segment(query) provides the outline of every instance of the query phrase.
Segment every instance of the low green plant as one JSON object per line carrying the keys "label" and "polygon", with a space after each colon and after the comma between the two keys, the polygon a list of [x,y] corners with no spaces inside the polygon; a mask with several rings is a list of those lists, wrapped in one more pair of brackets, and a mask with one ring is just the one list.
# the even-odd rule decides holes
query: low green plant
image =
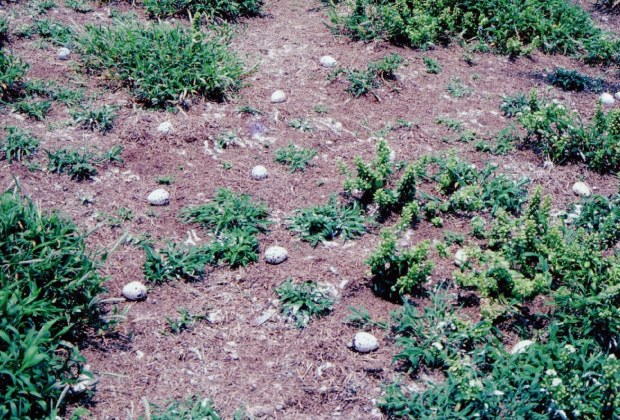
{"label": "low green plant", "polygon": [[207,246],[187,246],[179,244],[167,242],[165,247],[156,251],[150,244],[143,243],[143,248],[146,254],[146,258],[143,270],[146,279],[153,284],[163,284],[164,282],[180,280],[195,281],[201,280],[205,273],[205,266],[214,262],[214,257],[211,247]]}
{"label": "low green plant", "polygon": [[519,91],[514,95],[507,95],[503,96],[500,105],[500,109],[508,119],[522,114],[526,112],[530,111],[530,104],[527,95]]}
{"label": "low green plant", "polygon": [[519,116],[519,123],[528,131],[524,141],[524,145],[540,150],[543,155],[552,161],[561,164],[572,162],[584,162],[593,170],[604,173],[620,169],[620,148],[618,144],[620,137],[620,111],[611,109],[606,115],[600,103],[590,123],[584,122],[578,112],[570,109],[557,101],[549,101],[539,98],[537,91],[533,89],[530,94],[528,110]]}
{"label": "low green plant", "polygon": [[547,80],[549,83],[566,91],[579,91],[589,90],[595,92],[601,91],[602,80],[583,75],[576,70],[569,70],[562,67],[556,67],[554,71],[547,76]]}
{"label": "low green plant", "polygon": [[415,48],[432,48],[438,44],[446,44],[454,40],[468,40],[475,44],[472,50],[494,51],[515,57],[530,54],[535,48],[551,54],[575,55],[590,63],[617,63],[620,59],[620,41],[617,35],[607,32],[596,26],[591,16],[580,7],[562,0],[533,0],[518,3],[506,0],[442,0],[434,2],[416,1],[403,5],[394,0],[346,0],[332,5],[330,16],[334,32],[365,40],[383,38],[399,44],[407,44]]}
{"label": "low green plant", "polygon": [[26,115],[36,120],[40,121],[44,120],[46,116],[51,109],[52,102],[48,100],[41,100],[37,101],[29,99],[22,101],[13,103],[12,105],[14,110],[18,112]]}
{"label": "low green plant", "polygon": [[[179,401],[174,401],[163,407],[150,403],[146,403],[148,414],[146,419],[141,417],[137,420],[224,420],[219,411],[213,407],[212,401],[208,399],[203,399],[198,396],[194,395]],[[238,410],[233,416],[233,420],[246,420],[242,410]]]}
{"label": "low green plant", "polygon": [[210,261],[205,258],[205,263],[213,264],[226,263],[232,267],[245,266],[258,260],[258,242],[256,235],[267,231],[267,227],[271,222],[267,220],[268,210],[266,204],[259,202],[253,202],[250,195],[239,194],[227,189],[220,188],[216,192],[212,202],[204,205],[183,208],[179,213],[180,219],[186,223],[198,223],[211,232],[215,240],[198,251],[210,256]]}
{"label": "low green plant", "polygon": [[45,0],[41,1],[35,1],[30,4],[30,7],[35,10],[36,13],[41,15],[46,14],[47,14],[47,12],[53,8],[57,7],[57,4],[52,0]]}
{"label": "low green plant", "polygon": [[172,182],[173,184],[175,178],[174,175],[161,175],[163,176],[159,176],[155,177],[155,180],[158,184],[163,185],[172,185]]}
{"label": "low green plant", "polygon": [[294,129],[304,132],[312,132],[314,128],[309,120],[302,118],[294,118],[296,119],[292,119],[289,123],[289,126],[293,128]]}
{"label": "low green plant", "polygon": [[313,149],[304,149],[290,143],[286,148],[281,148],[275,151],[275,162],[289,166],[289,171],[292,173],[296,171],[305,172],[310,161],[317,155],[317,151]]}
{"label": "low green plant", "polygon": [[206,314],[190,314],[188,308],[176,308],[179,315],[176,319],[172,319],[168,317],[165,317],[169,325],[170,332],[173,334],[179,334],[184,331],[188,331],[194,328],[196,324],[196,321],[204,320],[206,318]]}
{"label": "low green plant", "polygon": [[86,107],[81,105],[77,108],[72,109],[70,113],[73,118],[73,123],[83,128],[93,131],[96,129],[103,133],[110,131],[114,125],[114,121],[118,115],[115,112],[118,107],[105,104],[98,108]]}
{"label": "low green plant", "polygon": [[289,228],[298,234],[302,240],[309,242],[314,248],[319,242],[326,241],[330,241],[341,235],[344,241],[361,236],[366,232],[365,221],[361,215],[358,205],[346,206],[338,204],[336,196],[332,196],[329,202],[323,206],[314,206],[296,211],[294,216],[289,221]]}
{"label": "low green plant", "polygon": [[134,19],[117,19],[114,26],[102,26],[86,25],[84,31],[76,40],[78,49],[86,67],[94,71],[107,70],[111,76],[130,89],[136,99],[150,107],[167,107],[171,105],[188,105],[190,97],[197,96],[215,100],[221,100],[241,86],[241,79],[245,72],[244,65],[228,48],[230,36],[225,30],[207,32],[198,25],[198,16],[196,16],[191,29],[160,23],[143,24]]}
{"label": "low green plant", "polygon": [[217,146],[222,149],[226,149],[226,148],[239,146],[241,144],[241,139],[238,134],[236,130],[231,131],[226,131],[220,134],[220,135],[217,139]]}
{"label": "low green plant", "polygon": [[93,9],[90,5],[87,0],[65,0],[65,6],[79,13],[87,13],[92,11]]}
{"label": "low green plant", "polygon": [[439,116],[435,121],[436,124],[441,124],[448,128],[449,129],[455,131],[460,131],[464,122],[450,118],[446,116]]}
{"label": "low green plant", "polygon": [[312,109],[312,111],[318,114],[327,114],[330,112],[330,108],[329,107],[325,105],[320,103]]}
{"label": "low green plant", "polygon": [[414,292],[426,281],[433,268],[433,263],[427,260],[430,245],[430,241],[427,240],[409,248],[403,249],[398,245],[397,236],[394,232],[385,231],[381,235],[381,242],[374,253],[368,259],[366,263],[370,268],[373,279],[373,285],[376,291],[382,294],[401,294]]}
{"label": "low green plant", "polygon": [[500,130],[495,139],[492,143],[482,140],[475,143],[474,147],[479,151],[489,153],[493,155],[505,155],[509,152],[515,149],[515,144],[520,138],[515,126],[513,125]]}
{"label": "low green plant", "polygon": [[178,15],[183,16],[199,14],[203,14],[208,20],[221,19],[230,20],[234,21],[241,17],[259,16],[262,3],[262,0],[241,0],[229,1],[207,0],[145,0],[144,4],[148,12],[156,16],[171,16]]}
{"label": "low green plant", "polygon": [[44,211],[26,198],[15,192],[6,192],[0,196],[0,327],[0,414],[1,418],[22,419],[55,418],[64,407],[64,397],[68,389],[79,381],[79,375],[88,373],[84,370],[85,359],[79,352],[78,345],[85,330],[96,331],[107,328],[107,322],[100,308],[103,279],[97,271],[105,255],[97,255],[87,250],[85,236],[72,221],[54,212]]}
{"label": "low green plant", "polygon": [[30,135],[31,134],[16,127],[8,126],[4,128],[7,134],[0,142],[0,152],[4,152],[4,156],[8,163],[12,163],[14,161],[21,161],[25,159],[29,159],[31,155],[37,152],[40,140]]}
{"label": "low green plant", "polygon": [[470,233],[473,237],[477,238],[482,239],[486,237],[486,230],[487,226],[485,220],[478,216],[474,216],[470,221],[470,226],[471,230]]}
{"label": "low green plant", "polygon": [[450,246],[454,244],[461,245],[465,242],[465,237],[462,233],[449,230],[444,230],[444,239],[447,246]]}
{"label": "low green plant", "polygon": [[245,106],[241,106],[236,110],[240,113],[252,115],[262,115],[265,113],[264,112],[258,109],[251,107],[248,105],[243,105]]}
{"label": "low green plant", "polygon": [[57,46],[69,47],[73,42],[75,35],[74,31],[68,26],[62,24],[62,23],[48,19],[42,19],[37,21],[25,30],[22,35],[30,37],[34,35],[38,35],[43,39],[50,41]]}
{"label": "low green plant", "polygon": [[316,282],[307,281],[299,284],[293,283],[292,279],[289,278],[274,290],[279,297],[283,313],[287,318],[296,323],[297,327],[302,328],[308,325],[310,321],[313,317],[321,317],[331,312],[335,299],[331,297],[329,291],[324,287],[319,286]]}
{"label": "low green plant", "polygon": [[377,99],[376,89],[380,87],[384,81],[395,79],[395,72],[403,62],[402,57],[397,54],[393,54],[390,56],[385,56],[382,60],[368,63],[366,70],[357,70],[338,68],[328,77],[332,80],[338,77],[338,75],[344,73],[349,86],[345,91],[350,93],[356,98],[370,93]]}
{"label": "low green plant", "polygon": [[107,163],[111,163],[115,162],[122,163],[123,159],[120,156],[122,150],[122,146],[117,145],[103,153],[99,153],[92,151],[87,147],[73,150],[65,149],[59,149],[55,151],[45,150],[49,161],[48,170],[53,173],[65,173],[69,174],[71,178],[79,181],[88,179],[97,174],[98,172],[95,166]]}
{"label": "low green plant", "polygon": [[472,88],[462,83],[461,79],[456,77],[451,79],[451,81],[447,84],[446,88],[452,97],[457,98],[461,98],[469,95],[475,91]]}
{"label": "low green plant", "polygon": [[186,223],[198,223],[217,234],[231,231],[238,229],[245,231],[251,234],[256,234],[267,231],[267,226],[271,223],[267,220],[268,214],[268,208],[266,204],[261,202],[254,202],[250,195],[236,193],[229,189],[225,189],[219,188],[216,192],[211,203],[192,207],[186,207],[180,210],[179,215],[182,221]]}
{"label": "low green plant", "polygon": [[442,72],[443,67],[440,62],[432,58],[423,56],[422,59],[426,67],[426,72],[432,74],[438,74]]}

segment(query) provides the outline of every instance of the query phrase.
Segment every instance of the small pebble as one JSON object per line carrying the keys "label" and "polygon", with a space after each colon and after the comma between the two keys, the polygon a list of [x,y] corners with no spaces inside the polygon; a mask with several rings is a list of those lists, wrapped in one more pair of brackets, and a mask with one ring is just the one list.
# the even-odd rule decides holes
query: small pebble
{"label": "small pebble", "polygon": [[363,332],[358,332],[355,336],[353,340],[353,346],[355,350],[361,353],[367,353],[376,350],[379,346],[377,338],[373,335],[369,333]]}
{"label": "small pebble", "polygon": [[613,105],[615,102],[614,98],[611,94],[607,93],[603,93],[600,97],[600,100],[603,105]]}
{"label": "small pebble", "polygon": [[156,206],[161,206],[165,205],[169,203],[169,193],[165,190],[160,188],[153,191],[148,195],[147,199],[150,204]]}
{"label": "small pebble", "polygon": [[459,249],[455,254],[454,259],[454,263],[457,267],[461,267],[462,266],[466,263],[468,258],[466,253],[464,249]]}
{"label": "small pebble", "polygon": [[61,60],[66,60],[70,58],[71,52],[68,48],[62,47],[57,52],[57,57]]}
{"label": "small pebble", "polygon": [[147,295],[147,289],[143,284],[138,281],[134,281],[125,285],[122,290],[122,294],[126,299],[134,301],[146,299]]}
{"label": "small pebble", "polygon": [[577,182],[572,186],[572,190],[574,194],[584,197],[587,197],[591,195],[591,190],[588,185],[583,182]]}
{"label": "small pebble", "polygon": [[282,247],[278,246],[272,246],[267,249],[265,253],[265,259],[267,263],[272,264],[280,264],[288,258],[288,253],[286,249]]}
{"label": "small pebble", "polygon": [[285,101],[286,99],[286,94],[281,90],[277,90],[271,94],[271,102],[274,103],[281,103]]}
{"label": "small pebble", "polygon": [[168,134],[172,132],[173,130],[172,124],[168,121],[167,121],[160,123],[157,128],[157,131],[164,134]]}
{"label": "small pebble", "polygon": [[252,178],[256,180],[261,180],[267,178],[268,174],[268,173],[265,167],[261,165],[260,165],[253,167],[251,174]]}
{"label": "small pebble", "polygon": [[332,57],[327,55],[320,58],[320,63],[322,67],[328,68],[332,68],[336,67],[337,63],[336,60]]}

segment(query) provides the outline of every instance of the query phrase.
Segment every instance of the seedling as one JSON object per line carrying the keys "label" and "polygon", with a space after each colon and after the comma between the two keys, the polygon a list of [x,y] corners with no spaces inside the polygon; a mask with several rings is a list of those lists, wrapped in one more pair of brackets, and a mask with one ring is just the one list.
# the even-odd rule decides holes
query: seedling
{"label": "seedling", "polygon": [[18,128],[9,126],[4,128],[8,133],[0,143],[0,152],[3,152],[6,160],[10,163],[14,161],[21,161],[25,159],[29,159],[31,155],[37,152],[40,140],[31,136],[29,133]]}
{"label": "seedling", "polygon": [[53,173],[68,173],[72,178],[79,181],[88,179],[97,174],[96,165],[100,165],[104,163],[124,162],[120,155],[122,151],[122,146],[117,145],[101,154],[91,151],[86,147],[77,150],[61,149],[54,151],[45,150],[49,160],[48,170]]}
{"label": "seedling", "polygon": [[309,324],[311,318],[323,316],[330,312],[335,301],[330,295],[326,288],[320,287],[314,282],[304,282],[300,284],[296,284],[289,278],[275,290],[278,295],[282,306],[282,312],[287,318],[296,323],[297,327],[302,328]]}
{"label": "seedling", "polygon": [[313,149],[303,149],[293,144],[290,144],[285,148],[278,149],[275,153],[275,161],[278,163],[289,166],[289,171],[292,173],[296,171],[304,172],[312,159],[316,156],[317,152]]}

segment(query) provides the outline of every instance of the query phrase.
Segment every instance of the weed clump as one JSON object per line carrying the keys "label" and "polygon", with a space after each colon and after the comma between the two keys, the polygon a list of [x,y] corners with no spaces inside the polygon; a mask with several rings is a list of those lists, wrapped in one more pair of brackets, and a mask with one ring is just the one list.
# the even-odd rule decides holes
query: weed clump
{"label": "weed clump", "polygon": [[6,192],[0,196],[0,303],[0,352],[2,363],[0,374],[0,417],[26,419],[54,418],[62,404],[63,389],[77,382],[78,376],[83,373],[84,360],[74,343],[80,331],[91,326],[103,325],[98,306],[98,295],[103,292],[102,279],[97,272],[98,260],[87,251],[84,236],[72,222],[55,213],[44,212],[28,200],[15,193]]}
{"label": "weed clump", "polygon": [[196,23],[190,31],[179,26],[175,27],[161,23],[143,25],[137,21],[129,19],[118,19],[115,25],[106,27],[100,26],[86,25],[84,33],[76,39],[77,47],[83,56],[84,65],[89,69],[96,71],[107,70],[111,76],[130,89],[135,97],[146,106],[159,108],[174,105],[189,105],[191,96],[203,97],[212,100],[222,100],[231,92],[239,88],[245,71],[243,63],[228,48],[229,35],[224,32],[205,32]]}
{"label": "weed clump", "polygon": [[352,0],[343,2],[346,7],[334,6],[330,21],[335,25],[334,31],[347,34],[358,39],[367,40],[382,38],[424,49],[440,44],[446,44],[455,38],[477,41],[474,48],[484,51],[493,49],[501,53],[516,56],[528,54],[537,48],[546,53],[557,53],[578,56],[590,63],[618,63],[620,59],[620,41],[616,36],[597,27],[588,13],[581,8],[563,0],[533,0],[522,2],[506,0],[443,0],[437,1],[415,0],[404,3],[392,0]]}
{"label": "weed clump", "polygon": [[323,206],[316,206],[296,211],[294,217],[290,219],[290,223],[289,228],[300,235],[302,240],[309,242],[314,248],[319,242],[332,240],[341,235],[344,240],[353,239],[362,235],[367,231],[364,225],[364,220],[357,205],[349,206],[339,205],[335,196],[332,196],[331,200]]}
{"label": "weed clump", "polygon": [[187,16],[188,12],[192,14],[203,14],[211,21],[221,19],[235,21],[241,17],[249,17],[259,15],[262,1],[258,0],[228,0],[224,1],[212,0],[145,0],[144,3],[148,12],[157,16],[166,16],[183,15]]}
{"label": "weed clump", "polygon": [[296,171],[304,172],[312,159],[317,155],[317,151],[313,149],[303,149],[293,144],[289,144],[286,148],[280,148],[275,153],[275,161],[278,163],[289,166],[289,171],[292,173]]}
{"label": "weed clump", "polygon": [[311,318],[324,316],[331,311],[332,306],[335,302],[327,290],[318,286],[315,282],[304,282],[300,284],[294,284],[290,278],[275,289],[282,305],[282,311],[285,316],[295,322],[298,328],[303,328],[309,324]]}

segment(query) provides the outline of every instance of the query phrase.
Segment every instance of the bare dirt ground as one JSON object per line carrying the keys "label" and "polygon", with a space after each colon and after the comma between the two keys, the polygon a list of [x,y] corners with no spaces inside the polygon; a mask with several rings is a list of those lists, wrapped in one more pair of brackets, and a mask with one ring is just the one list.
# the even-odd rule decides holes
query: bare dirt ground
{"label": "bare dirt ground", "polygon": [[[371,133],[400,118],[415,123],[412,129],[391,130],[386,137],[398,160],[413,161],[422,155],[457,148],[459,155],[481,166],[489,159],[517,178],[527,176],[553,196],[554,207],[561,208],[576,200],[569,189],[573,182],[584,179],[600,195],[617,191],[616,177],[593,174],[582,165],[543,168],[541,158],[530,151],[516,150],[503,157],[476,152],[471,144],[442,141],[453,134],[434,121],[442,115],[459,120],[483,137],[490,137],[509,124],[498,108],[501,96],[549,87],[539,76],[558,65],[618,83],[617,70],[588,67],[570,58],[539,54],[513,61],[494,54],[476,54],[473,66],[461,59],[465,49],[456,45],[425,52],[445,66],[439,75],[427,74],[419,52],[379,42],[365,44],[334,36],[324,23],[326,16],[318,1],[272,0],[265,4],[263,17],[245,20],[231,48],[244,55],[247,66],[256,66],[239,93],[226,103],[195,102],[188,110],[176,113],[145,111],[132,102],[129,95],[106,80],[82,74],[76,61],[57,61],[54,46],[38,47],[33,39],[13,39],[9,47],[30,65],[29,79],[55,80],[59,85],[83,86],[91,93],[100,93],[94,103],[121,106],[114,129],[105,136],[62,124],[70,119],[67,107],[57,103],[44,122],[37,122],[5,109],[0,112],[2,124],[26,128],[44,140],[43,148],[123,145],[123,164],[102,168],[95,179],[76,183],[65,176],[40,171],[30,172],[21,164],[1,164],[0,185],[4,191],[17,179],[23,192],[46,209],[59,209],[88,231],[98,228],[88,239],[94,250],[111,246],[126,232],[136,237],[147,235],[161,245],[164,237],[181,243],[192,228],[205,241],[206,233],[178,221],[179,208],[207,202],[218,187],[228,187],[268,203],[272,218],[278,222],[260,240],[261,251],[276,243],[289,249],[288,261],[273,267],[262,260],[243,269],[217,268],[199,283],[171,283],[151,288],[147,301],[131,304],[128,321],[119,326],[119,336],[92,342],[82,350],[92,371],[102,377],[92,398],[74,399],[71,408],[84,403],[96,419],[136,418],[144,414],[141,398],[158,404],[195,394],[210,398],[226,417],[242,405],[251,416],[278,419],[380,419],[385,417],[373,404],[382,396],[381,384],[403,375],[405,384],[422,387],[434,374],[425,371],[412,378],[391,361],[397,350],[381,327],[371,331],[380,339],[380,350],[363,356],[347,347],[357,329],[345,322],[350,307],[366,307],[374,319],[386,320],[397,305],[373,295],[364,261],[379,242],[376,228],[357,241],[312,247],[287,230],[284,221],[296,209],[325,203],[332,193],[341,193],[344,177],[337,169],[339,159],[350,165],[356,155],[372,160],[376,141]],[[288,277],[330,283],[340,298],[330,315],[313,321],[306,329],[298,329],[280,316],[274,288]],[[365,68],[368,62],[396,52],[406,60],[395,81],[378,90],[379,101],[371,96],[352,99],[342,82],[328,82],[329,70],[319,66],[319,57],[330,54],[344,67]],[[119,297],[124,283],[143,279],[144,251],[126,243],[113,252],[103,269],[110,297]],[[146,19],[142,7],[123,4],[95,5],[92,13],[79,14],[59,4],[46,17],[79,27],[85,23],[110,24],[109,9],[134,10]],[[274,150],[292,143],[319,151],[306,173],[292,173],[273,161]],[[198,323],[193,331],[166,335],[167,317],[176,318],[179,306],[199,314],[208,308],[209,321]],[[596,93],[569,93],[549,88],[549,96],[572,103],[583,115],[592,115],[598,98]],[[169,206],[151,208],[145,197],[158,186],[155,176],[174,175]],[[246,145],[216,153],[213,142],[222,132],[236,130]],[[433,253],[435,267],[428,287],[451,277],[452,262]],[[475,90],[470,96],[458,99],[449,96],[445,85],[456,76]],[[424,224],[412,234],[411,242],[443,238],[443,230]],[[105,219],[122,208],[129,208],[136,217],[112,228]],[[294,118],[309,118],[315,128],[311,133],[300,132],[287,125]],[[468,220],[447,217],[443,228],[468,233]],[[24,5],[10,4],[5,11],[21,17],[12,24],[29,24]],[[252,181],[249,173],[255,164],[266,165],[270,176],[264,181]],[[618,18],[598,13],[594,16],[610,29],[618,28]],[[287,102],[273,105],[268,99],[276,88],[286,91]],[[250,125],[258,120],[266,129],[260,141],[250,135]],[[236,111],[244,104],[265,112],[254,118]],[[175,130],[170,136],[157,133],[157,125],[170,120]],[[273,309],[274,315],[257,327],[255,319]],[[310,110],[322,103],[330,112],[320,115]],[[427,301],[421,295],[412,300],[422,307]],[[477,311],[468,307],[467,313],[475,319]],[[43,151],[36,160],[46,164]],[[507,344],[516,337],[507,332]]]}

